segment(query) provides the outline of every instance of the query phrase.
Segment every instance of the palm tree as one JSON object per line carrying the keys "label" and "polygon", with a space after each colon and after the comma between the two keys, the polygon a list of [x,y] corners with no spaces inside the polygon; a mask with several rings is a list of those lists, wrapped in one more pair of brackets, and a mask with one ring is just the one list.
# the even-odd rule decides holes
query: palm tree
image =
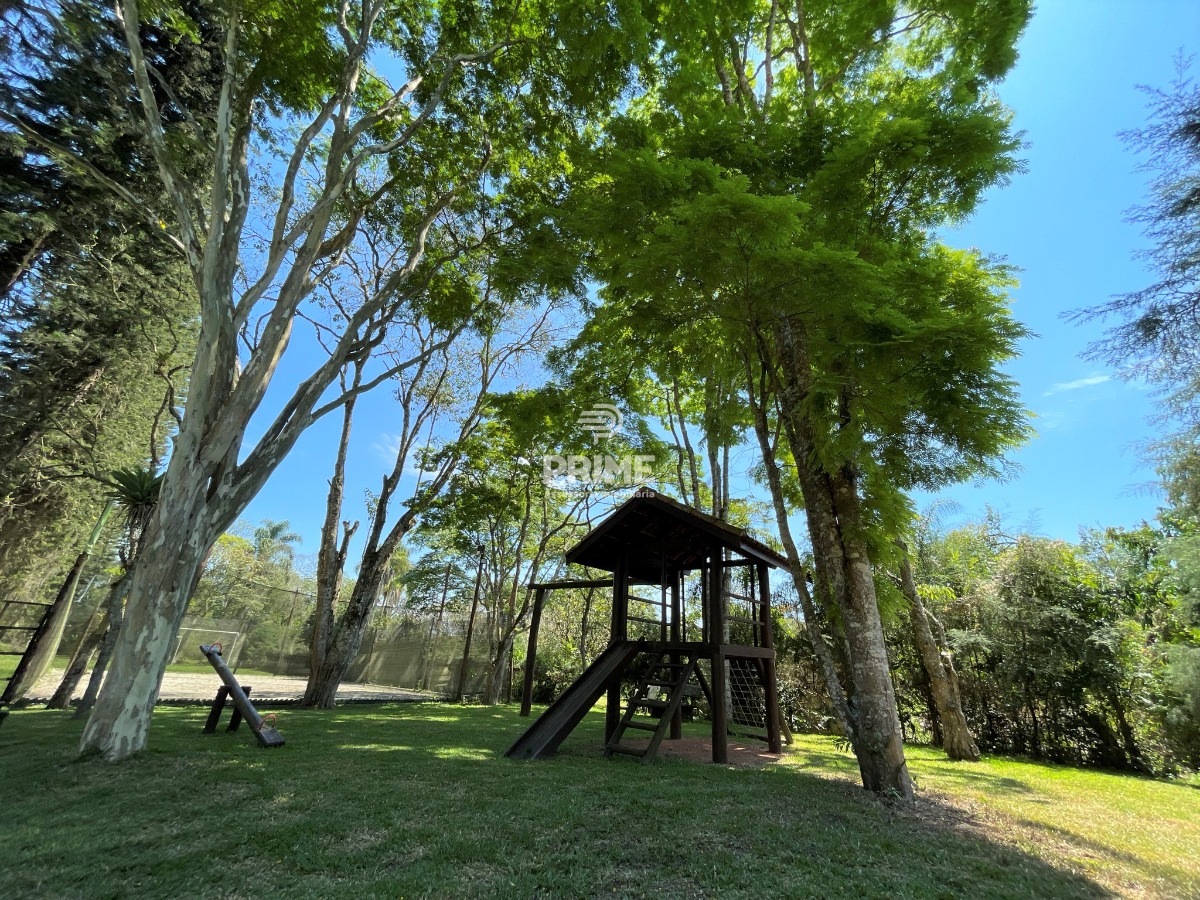
{"label": "palm tree", "polygon": [[265,564],[271,566],[280,566],[286,571],[290,571],[295,554],[293,544],[302,543],[302,535],[288,530],[290,526],[289,520],[275,521],[267,519],[254,532],[253,540],[255,557]]}
{"label": "palm tree", "polygon": [[110,489],[106,495],[123,510],[127,547],[122,549],[122,568],[129,570],[136,559],[138,544],[143,532],[157,506],[163,477],[162,473],[156,474],[150,467],[131,467],[112,471],[107,482]]}
{"label": "palm tree", "polygon": [[98,642],[89,632],[94,623],[98,629],[107,628],[107,634],[100,644],[100,656],[87,693],[92,694],[92,685],[98,688],[121,615],[121,608],[130,573],[136,559],[140,538],[157,504],[162,477],[149,467],[132,467],[113,470],[103,482],[109,489],[106,493],[107,502],[84,551],[79,557],[47,620],[34,636],[18,669],[19,679],[15,676],[3,699],[8,700],[31,687],[49,667],[58,648],[82,567],[94,548],[111,510],[115,506],[123,512],[126,543],[118,550],[123,574],[112,586],[104,605],[104,617],[89,624],[76,647],[59,686],[48,705],[52,708],[66,708]]}

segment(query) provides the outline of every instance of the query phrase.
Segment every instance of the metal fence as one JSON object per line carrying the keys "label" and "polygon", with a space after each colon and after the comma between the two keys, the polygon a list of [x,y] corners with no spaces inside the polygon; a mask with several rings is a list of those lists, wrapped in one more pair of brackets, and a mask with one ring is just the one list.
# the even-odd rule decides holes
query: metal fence
{"label": "metal fence", "polygon": [[[391,616],[368,627],[360,648],[343,682],[395,687],[447,696],[454,695],[462,664],[466,633],[466,618],[457,616]],[[302,623],[286,625],[186,616],[180,629],[172,664],[207,664],[198,646],[219,641],[225,658],[233,670],[252,670],[273,675],[308,678],[310,626]],[[464,691],[467,697],[483,693],[490,653],[487,637],[477,632],[473,637]]]}

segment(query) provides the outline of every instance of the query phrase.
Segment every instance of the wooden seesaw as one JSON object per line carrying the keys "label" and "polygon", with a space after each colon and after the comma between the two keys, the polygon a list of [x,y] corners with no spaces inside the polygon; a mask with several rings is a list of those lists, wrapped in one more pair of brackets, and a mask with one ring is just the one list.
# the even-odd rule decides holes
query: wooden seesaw
{"label": "wooden seesaw", "polygon": [[247,694],[228,667],[221,654],[221,644],[215,643],[211,645],[201,645],[200,649],[222,680],[224,686],[219,689],[204,729],[204,733],[213,733],[228,698],[232,698],[235,710],[227,730],[235,731],[243,718],[250,726],[261,746],[268,747],[284,746],[285,741],[273,726],[274,716],[270,716],[272,724],[268,724],[251,703]]}

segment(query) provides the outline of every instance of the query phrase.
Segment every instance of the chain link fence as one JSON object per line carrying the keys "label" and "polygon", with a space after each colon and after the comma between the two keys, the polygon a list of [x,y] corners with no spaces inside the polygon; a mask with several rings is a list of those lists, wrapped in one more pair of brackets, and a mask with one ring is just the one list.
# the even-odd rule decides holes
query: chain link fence
{"label": "chain link fence", "polygon": [[[467,616],[447,614],[383,616],[368,627],[359,650],[343,682],[400,688],[450,697],[456,693],[466,641]],[[171,662],[175,665],[207,664],[198,646],[219,641],[225,658],[233,670],[249,670],[278,676],[308,678],[310,625],[305,623],[284,624],[186,616],[183,622]],[[490,658],[489,642],[482,630],[482,615],[476,624],[463,692],[468,697],[483,693]]]}

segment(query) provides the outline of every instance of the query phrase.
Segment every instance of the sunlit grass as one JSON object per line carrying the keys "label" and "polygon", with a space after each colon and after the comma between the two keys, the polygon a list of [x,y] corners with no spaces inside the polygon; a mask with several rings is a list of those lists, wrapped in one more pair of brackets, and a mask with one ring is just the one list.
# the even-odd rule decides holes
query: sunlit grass
{"label": "sunlit grass", "polygon": [[1022,847],[1050,849],[1056,857],[1068,861],[1076,869],[1130,889],[1140,884],[1170,894],[1174,885],[1189,885],[1189,893],[1200,896],[1200,792],[1192,781],[1173,782],[991,756],[972,766],[953,763],[929,748],[911,748],[908,754],[922,786],[931,794],[952,797],[956,803],[975,811],[992,826]]}
{"label": "sunlit grass", "polygon": [[828,739],[802,736],[781,765],[745,770],[668,760],[648,766],[601,756],[602,715],[594,712],[550,762],[514,762],[501,753],[528,723],[511,710],[429,704],[347,707],[331,712],[284,709],[277,714],[286,747],[262,751],[247,731],[202,736],[203,708],[161,708],[156,714],[150,750],[115,767],[74,757],[80,726],[65,713],[19,710],[0,729],[0,796],[8,826],[0,848],[0,892],[6,897],[178,896],[393,897],[659,896],[782,897],[1084,897],[1119,893],[1164,896],[1200,895],[1200,792],[1191,786],[1000,759],[953,765],[929,748],[910,748],[911,767],[923,797],[914,811],[888,807],[857,788],[855,760]]}

